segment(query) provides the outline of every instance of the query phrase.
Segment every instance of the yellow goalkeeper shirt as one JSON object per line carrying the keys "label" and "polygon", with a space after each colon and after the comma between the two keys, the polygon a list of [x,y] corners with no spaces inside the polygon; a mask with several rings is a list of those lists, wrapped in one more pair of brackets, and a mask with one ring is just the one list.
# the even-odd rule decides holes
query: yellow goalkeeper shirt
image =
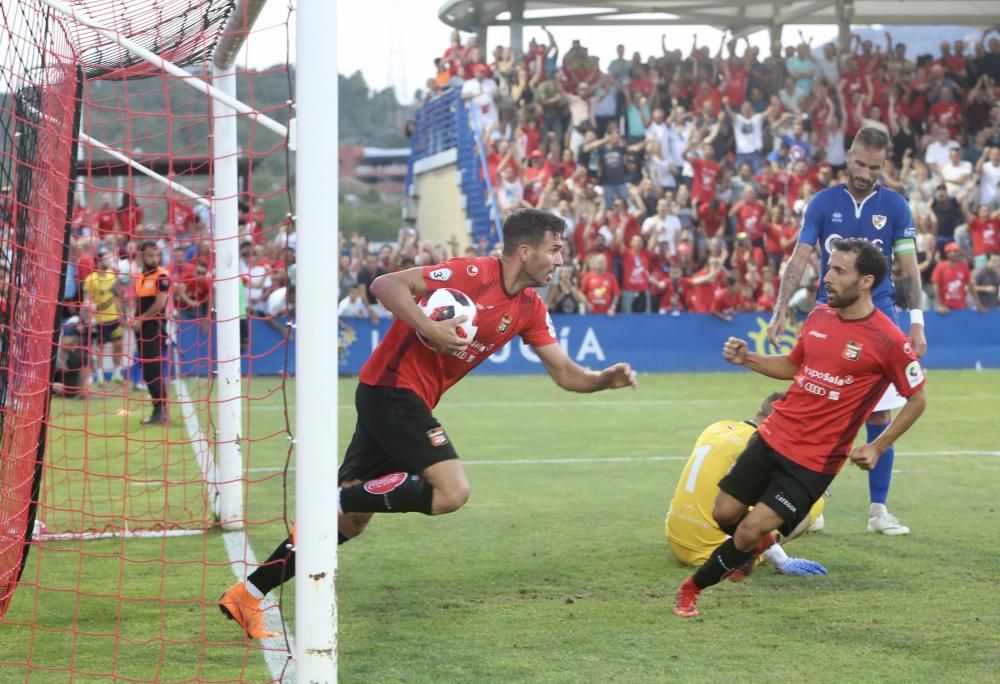
{"label": "yellow goalkeeper shirt", "polygon": [[94,271],[85,278],[83,285],[84,291],[92,302],[94,309],[93,319],[95,323],[101,324],[119,321],[119,303],[113,289],[118,280],[117,275],[111,272]]}
{"label": "yellow goalkeeper shirt", "polygon": [[724,541],[728,536],[718,528],[711,514],[718,490],[718,483],[733,466],[749,440],[756,431],[756,427],[746,421],[721,421],[711,425],[701,433],[684,468],[676,488],[666,517],[665,530],[666,536],[673,544],[692,551],[708,553]]}

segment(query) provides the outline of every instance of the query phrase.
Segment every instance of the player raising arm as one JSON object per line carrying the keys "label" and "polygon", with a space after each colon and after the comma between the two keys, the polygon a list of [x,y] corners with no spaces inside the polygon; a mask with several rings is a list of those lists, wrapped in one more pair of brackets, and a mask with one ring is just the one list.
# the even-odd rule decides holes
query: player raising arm
{"label": "player raising arm", "polygon": [[[429,515],[445,514],[461,508],[469,498],[470,486],[454,445],[432,412],[444,392],[492,354],[519,336],[533,348],[559,387],[580,393],[636,386],[635,372],[625,362],[594,373],[573,362],[560,347],[543,301],[533,288],[549,283],[555,269],[562,264],[564,221],[559,217],[533,208],[513,211],[504,221],[502,257],[454,258],[442,263],[379,276],[370,289],[397,318],[361,370],[356,393],[357,424],[340,469],[339,544],[362,534],[373,514],[417,512]],[[266,637],[260,598],[295,575],[294,539],[288,538],[243,582],[236,583],[220,598],[220,608],[227,617],[236,620],[251,638]],[[444,286],[466,293],[478,306],[478,330],[473,340],[461,338],[455,329],[465,317],[432,322],[415,302],[422,296]]]}
{"label": "player raising arm", "polygon": [[[784,271],[768,332],[768,338],[774,346],[785,327],[790,298],[798,287],[811,252],[818,244],[821,260],[821,280],[827,269],[831,253],[830,242],[838,238],[862,238],[871,241],[887,259],[891,268],[893,258],[898,259],[902,270],[901,291],[909,312],[911,341],[917,357],[922,357],[927,350],[922,305],[922,288],[914,238],[914,224],[908,204],[901,195],[877,184],[891,144],[888,135],[879,129],[867,127],[857,133],[847,154],[847,182],[823,190],[815,195],[806,208],[798,242]],[[891,447],[880,459],[878,467],[869,472],[870,505],[868,531],[894,536],[910,532],[886,508],[893,467],[894,453]],[[867,437],[870,442],[878,438],[891,419],[891,410],[899,408],[905,403],[894,386],[890,385],[867,422]],[[897,322],[892,278],[887,278],[872,290],[873,303],[893,322]],[[821,304],[827,301],[827,291],[821,285],[816,301]]]}
{"label": "player raising arm", "polygon": [[[793,380],[784,399],[773,403],[773,412],[760,426],[730,472],[721,481],[712,514],[720,529],[731,535],[677,591],[673,613],[683,617],[696,616],[699,593],[750,561],[772,542],[773,531],[789,534],[796,529],[848,459],[866,471],[876,466],[881,455],[917,420],[926,406],[925,376],[909,340],[872,302],[872,291],[887,276],[888,264],[876,246],[864,239],[833,239],[829,245],[831,254],[824,281],[829,304],[817,306],[804,324],[796,345],[789,355],[763,355],[749,352],[745,341],[729,337],[722,350],[725,360],[773,378]],[[875,440],[851,450],[857,432],[891,381],[907,400],[897,418]]]}

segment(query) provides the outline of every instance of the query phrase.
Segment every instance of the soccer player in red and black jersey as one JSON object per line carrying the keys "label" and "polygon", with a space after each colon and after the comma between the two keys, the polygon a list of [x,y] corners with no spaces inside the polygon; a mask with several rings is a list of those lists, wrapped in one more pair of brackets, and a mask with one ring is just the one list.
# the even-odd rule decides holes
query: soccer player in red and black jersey
{"label": "soccer player in red and black jersey", "polygon": [[[453,258],[444,263],[381,275],[370,289],[397,318],[361,370],[356,395],[357,425],[339,472],[340,488],[339,544],[362,533],[374,513],[418,512],[434,516],[460,509],[468,501],[470,486],[456,450],[433,412],[443,393],[488,357],[519,336],[531,346],[554,381],[566,391],[588,392],[636,386],[635,373],[627,363],[615,364],[601,371],[590,371],[571,361],[558,342],[544,303],[533,288],[545,285],[562,261],[564,220],[557,216],[537,209],[518,209],[504,220],[502,257]],[[219,601],[223,613],[238,622],[252,639],[266,636],[259,600],[296,572],[292,538],[283,541],[264,565],[230,588]],[[442,321],[428,320],[417,303],[418,298],[444,286],[462,291],[476,302],[478,332],[473,340],[461,338],[454,330],[466,317]]]}
{"label": "soccer player in red and black jersey", "polygon": [[[721,529],[732,536],[712,553],[708,560],[678,588],[673,613],[683,617],[698,616],[697,602],[700,592],[755,559],[757,552],[773,543],[775,530],[788,536],[822,495],[848,458],[865,471],[875,466],[883,452],[915,422],[926,406],[925,377],[910,340],[873,302],[871,292],[887,275],[888,265],[879,248],[864,239],[834,239],[824,283],[828,294],[828,305],[817,305],[804,324],[798,342],[789,355],[763,355],[749,352],[746,341],[730,337],[722,350],[726,360],[772,378],[794,380],[783,400],[774,403],[772,414],[764,421],[729,473],[721,480],[712,515]],[[851,449],[856,435],[890,383],[895,385],[907,403],[885,431],[870,443]]]}

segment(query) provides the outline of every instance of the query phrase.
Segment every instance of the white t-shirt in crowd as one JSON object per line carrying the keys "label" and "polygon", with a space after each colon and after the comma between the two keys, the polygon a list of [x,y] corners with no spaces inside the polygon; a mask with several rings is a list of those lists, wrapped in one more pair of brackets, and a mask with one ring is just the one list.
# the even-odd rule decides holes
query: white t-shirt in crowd
{"label": "white t-shirt in crowd", "polygon": [[734,114],[733,129],[735,140],[735,149],[738,154],[746,154],[759,153],[763,147],[763,123],[764,117],[762,113],[755,114],[748,118],[739,113]]}
{"label": "white t-shirt in crowd", "polygon": [[948,163],[949,159],[948,150],[953,147],[960,147],[956,141],[950,140],[943,144],[936,140],[927,145],[924,162],[929,165],[936,164],[939,168]]}
{"label": "white t-shirt in crowd", "polygon": [[338,316],[342,318],[367,318],[369,314],[369,310],[362,298],[358,297],[353,300],[348,296],[341,300],[338,306]]}
{"label": "white t-shirt in crowd", "polygon": [[980,203],[990,205],[997,196],[997,186],[1000,181],[1000,165],[995,165],[988,161],[982,165],[980,176]]}
{"label": "white t-shirt in crowd", "polygon": [[499,118],[495,98],[497,91],[497,86],[494,80],[490,78],[484,79],[481,84],[476,78],[464,81],[461,92],[462,95],[476,95],[468,101],[468,106],[472,109],[481,129],[484,129]]}
{"label": "white t-shirt in crowd", "polygon": [[951,196],[956,196],[962,188],[971,175],[973,167],[969,161],[961,160],[956,164],[951,164],[950,161],[941,167],[941,175],[946,185]]}

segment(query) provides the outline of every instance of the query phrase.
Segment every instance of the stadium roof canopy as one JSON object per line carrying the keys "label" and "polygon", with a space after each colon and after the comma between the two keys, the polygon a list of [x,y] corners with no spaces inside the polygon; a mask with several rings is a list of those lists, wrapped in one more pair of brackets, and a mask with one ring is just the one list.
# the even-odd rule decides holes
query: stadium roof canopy
{"label": "stadium roof canopy", "polygon": [[886,24],[891,25],[955,25],[988,26],[1000,22],[1000,3],[994,0],[638,0],[449,0],[438,10],[439,17],[445,24],[461,30],[480,33],[482,39],[489,26],[511,26],[512,45],[520,46],[520,28],[527,25],[608,27],[646,25],[708,25],[733,31],[738,37],[766,29],[774,31],[787,24],[830,24],[839,26],[842,40],[846,38],[850,25]]}

